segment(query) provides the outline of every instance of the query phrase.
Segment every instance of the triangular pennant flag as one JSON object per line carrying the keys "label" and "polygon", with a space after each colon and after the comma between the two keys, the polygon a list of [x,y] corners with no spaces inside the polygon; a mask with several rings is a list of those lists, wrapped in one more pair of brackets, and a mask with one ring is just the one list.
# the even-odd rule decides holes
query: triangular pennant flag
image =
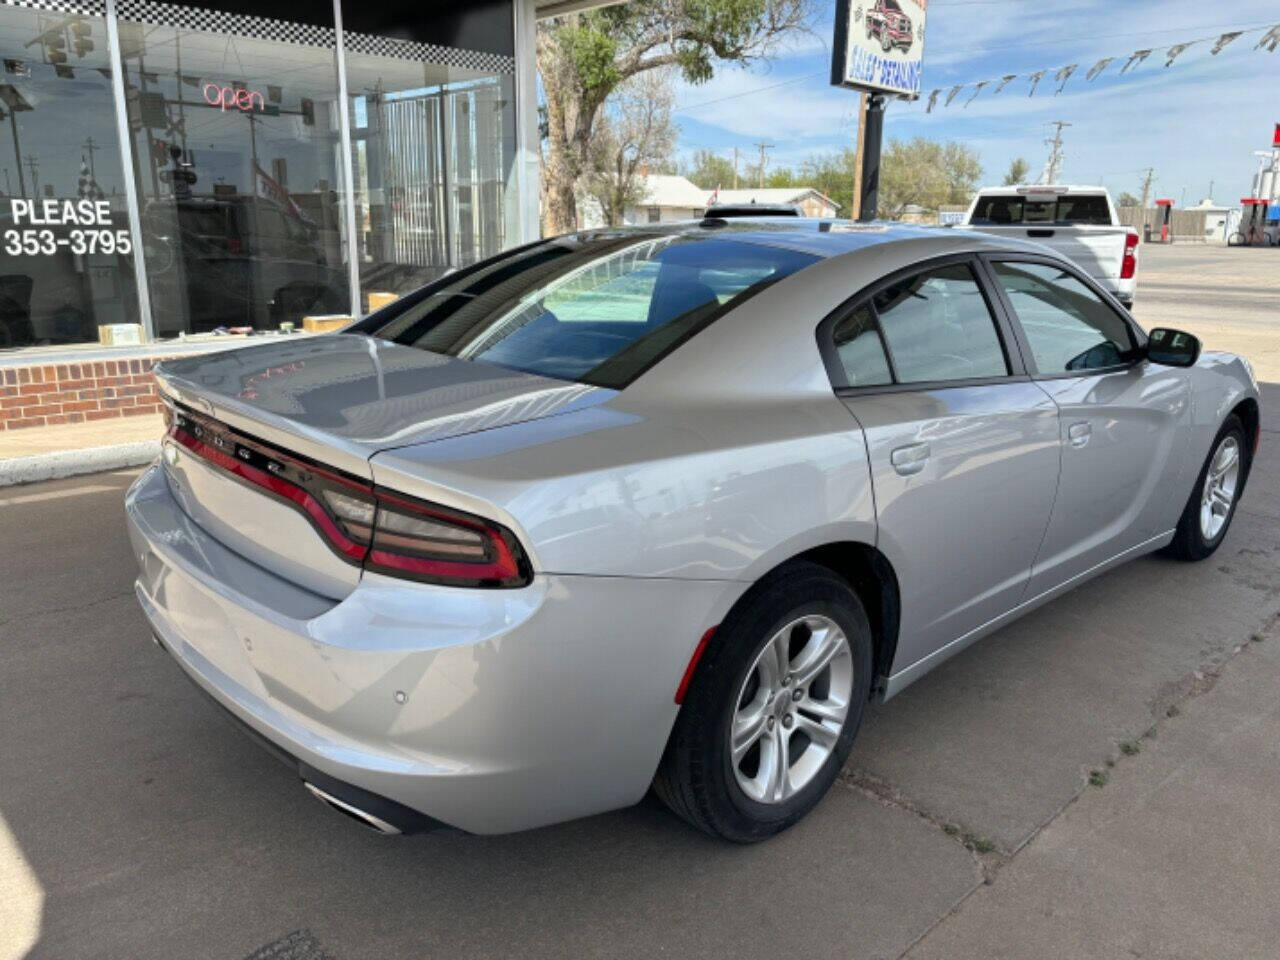
{"label": "triangular pennant flag", "polygon": [[1036,91],[1038,84],[1046,72],[1044,69],[1028,75],[1031,86],[1028,96],[1033,96]]}
{"label": "triangular pennant flag", "polygon": [[1108,57],[1100,60],[1089,70],[1086,76],[1086,81],[1091,81],[1101,74],[1114,59],[1113,57]]}
{"label": "triangular pennant flag", "polygon": [[963,88],[965,84],[959,84],[951,88],[951,89],[948,93],[943,106],[949,106],[957,95]]}
{"label": "triangular pennant flag", "polygon": [[963,107],[966,107],[976,99],[982,89],[992,81],[986,80],[977,82],[974,86],[974,90],[972,94],[965,103]]}
{"label": "triangular pennant flag", "polygon": [[931,113],[937,101],[941,91],[939,89],[935,89],[930,92],[925,113]]}
{"label": "triangular pennant flag", "polygon": [[1142,63],[1152,53],[1152,49],[1138,50],[1131,54],[1128,60],[1121,68],[1120,73],[1123,74],[1138,64]]}
{"label": "triangular pennant flag", "polygon": [[1198,41],[1189,42],[1177,44],[1168,48],[1166,61],[1164,65],[1167,69],[1173,63],[1176,58],[1182,54],[1185,50]]}
{"label": "triangular pennant flag", "polygon": [[1058,70],[1055,76],[1055,81],[1060,84],[1055,91],[1055,96],[1061,93],[1071,75],[1074,73],[1078,65],[1074,65],[1065,66]]}
{"label": "triangular pennant flag", "polygon": [[999,94],[1012,80],[1016,78],[1017,74],[1013,74],[1009,75],[1005,75],[1001,77],[999,84],[993,92],[993,95]]}
{"label": "triangular pennant flag", "polygon": [[1270,29],[1254,47],[1255,50],[1260,49],[1265,47],[1268,52],[1274,52],[1280,44],[1280,25],[1276,25]]}
{"label": "triangular pennant flag", "polygon": [[1235,31],[1221,34],[1210,51],[1211,55],[1216,55],[1223,49],[1242,34],[1244,31]]}

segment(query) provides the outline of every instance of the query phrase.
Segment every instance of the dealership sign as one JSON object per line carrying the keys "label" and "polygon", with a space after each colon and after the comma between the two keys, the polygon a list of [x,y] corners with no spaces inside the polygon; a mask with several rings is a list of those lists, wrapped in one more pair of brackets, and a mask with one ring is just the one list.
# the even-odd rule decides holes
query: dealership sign
{"label": "dealership sign", "polygon": [[837,0],[837,4],[831,80],[833,84],[871,92],[914,99],[919,97],[927,0]]}

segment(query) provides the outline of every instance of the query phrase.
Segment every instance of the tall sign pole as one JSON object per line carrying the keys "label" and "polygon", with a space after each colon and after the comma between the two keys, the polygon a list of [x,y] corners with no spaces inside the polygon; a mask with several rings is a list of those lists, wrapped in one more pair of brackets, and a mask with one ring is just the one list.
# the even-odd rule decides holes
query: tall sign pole
{"label": "tall sign pole", "polygon": [[863,91],[859,96],[859,105],[855,154],[855,167],[852,188],[852,203],[849,215],[851,220],[859,220],[861,216],[862,182],[862,176],[865,148],[865,133],[868,95]]}
{"label": "tall sign pole", "polygon": [[858,182],[855,186],[853,217],[862,222],[874,220],[877,213],[884,114],[889,98],[915,99],[919,97],[924,40],[925,16],[928,0],[837,0],[832,51],[831,84],[862,92],[866,104],[865,113],[860,109],[858,164]]}

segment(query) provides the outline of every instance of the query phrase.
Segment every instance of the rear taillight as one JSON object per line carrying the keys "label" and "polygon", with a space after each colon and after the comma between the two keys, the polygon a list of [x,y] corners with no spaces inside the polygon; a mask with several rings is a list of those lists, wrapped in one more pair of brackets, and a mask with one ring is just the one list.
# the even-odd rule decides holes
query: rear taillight
{"label": "rear taillight", "polygon": [[478,517],[433,504],[411,499],[379,489],[376,494],[378,504],[376,520],[366,568],[391,574],[439,582],[474,582],[478,585],[517,586],[527,582],[520,548],[513,535],[502,527]]}
{"label": "rear taillight", "polygon": [[276,496],[305,515],[335,553],[347,561],[379,573],[448,585],[486,587],[519,587],[530,582],[530,565],[517,539],[507,528],[481,517],[378,488],[358,478],[324,468],[227,429],[224,425],[184,410],[166,411],[170,439],[244,482]]}
{"label": "rear taillight", "polygon": [[1135,232],[1126,235],[1120,278],[1125,279],[1131,279],[1135,276],[1137,263],[1136,258],[1137,248],[1139,241],[1139,235]]}

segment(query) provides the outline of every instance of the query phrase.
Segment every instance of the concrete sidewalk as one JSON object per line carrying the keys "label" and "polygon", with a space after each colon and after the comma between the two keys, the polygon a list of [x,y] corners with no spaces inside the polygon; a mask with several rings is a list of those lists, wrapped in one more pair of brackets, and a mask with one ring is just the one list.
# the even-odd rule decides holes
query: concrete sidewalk
{"label": "concrete sidewalk", "polygon": [[906,954],[919,960],[967,958],[1204,958],[1275,958],[1280,952],[1280,722],[1280,630],[1272,627],[1235,648],[1234,657],[1218,672],[1201,672],[1181,703],[1137,740],[1125,742],[1114,767],[1100,766],[1089,789],[1004,866],[994,865],[993,884],[979,887]]}
{"label": "concrete sidewalk", "polygon": [[163,421],[159,415],[147,415],[31,429],[0,431],[0,487],[145,464],[159,453],[159,439],[164,432]]}

